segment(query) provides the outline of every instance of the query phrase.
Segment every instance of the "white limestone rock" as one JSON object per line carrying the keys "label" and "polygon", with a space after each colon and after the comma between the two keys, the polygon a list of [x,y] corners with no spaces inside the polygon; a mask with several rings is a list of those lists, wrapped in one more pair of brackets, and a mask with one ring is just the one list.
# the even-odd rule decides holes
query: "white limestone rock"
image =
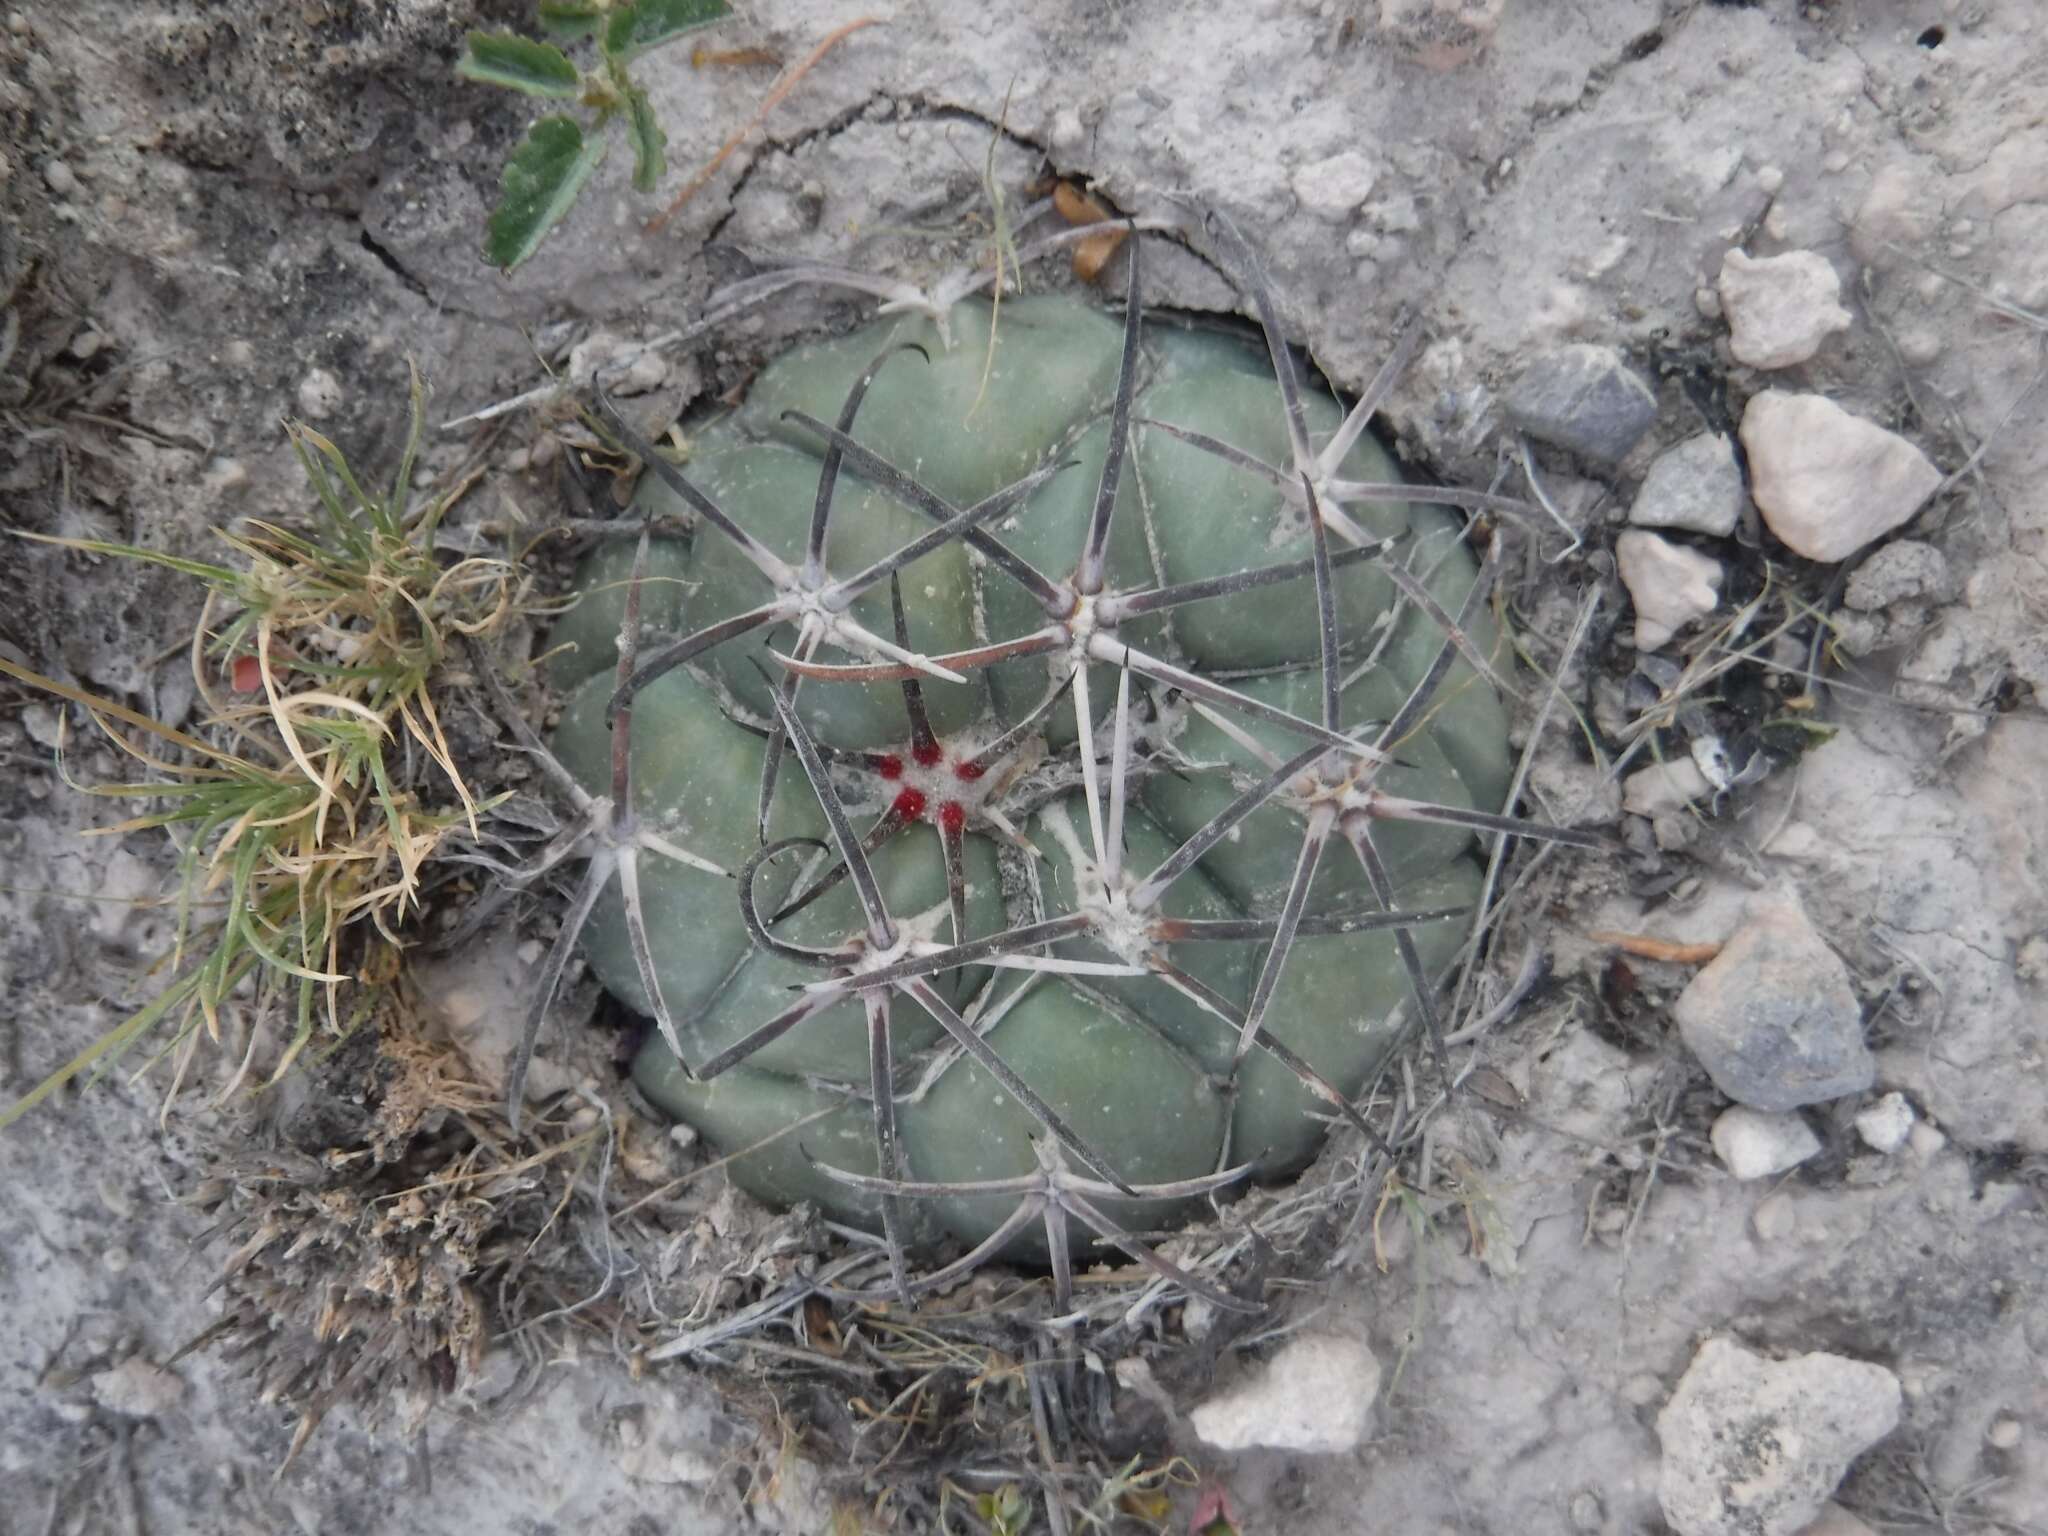
{"label": "white limestone rock", "polygon": [[1750,461],[1752,494],[1770,531],[1800,556],[1816,561],[1838,562],[1909,520],[1941,484],[1942,475],[1920,450],[1901,437],[1851,414],[1822,396],[1767,390],[1750,399],[1739,430]]}
{"label": "white limestone rock", "polygon": [[1896,1428],[1903,1400],[1898,1378],[1881,1366],[1819,1351],[1775,1362],[1719,1337],[1702,1345],[1656,1423],[1663,1451],[1658,1492],[1666,1519],[1681,1536],[1792,1536],[1820,1516],[1851,1462]]}
{"label": "white limestone rock", "polygon": [[1345,151],[1297,169],[1291,179],[1291,184],[1305,211],[1326,222],[1340,224],[1347,223],[1370,195],[1378,178],[1378,168],[1370,158],[1356,151]]}
{"label": "white limestone rock", "polygon": [[1827,336],[1850,327],[1852,317],[1839,303],[1841,284],[1827,259],[1811,251],[1794,251],[1767,258],[1753,258],[1736,248],[1725,255],[1718,282],[1722,309],[1731,327],[1730,348],[1738,362],[1758,369],[1779,369],[1811,360]]}
{"label": "white limestone rock", "polygon": [[1738,1105],[1724,1112],[1711,1127],[1710,1140],[1718,1157],[1736,1180],[1747,1181],[1771,1177],[1784,1172],[1816,1155],[1822,1148],[1817,1136],[1798,1113],[1766,1113]]}
{"label": "white limestone rock", "polygon": [[1630,529],[1620,533],[1615,546],[1619,574],[1633,601],[1637,619],[1634,643],[1639,650],[1657,650],[1685,625],[1714,611],[1724,575],[1719,561],[1646,530]]}
{"label": "white limestone rock", "polygon": [[1710,802],[1715,791],[1699,767],[1690,757],[1670,759],[1632,772],[1623,782],[1623,809],[1630,814],[1654,818],[1682,808],[1689,804]]}
{"label": "white limestone rock", "polygon": [[1895,1153],[1907,1145],[1917,1118],[1911,1105],[1903,1093],[1891,1091],[1857,1113],[1854,1123],[1859,1137],[1873,1150],[1887,1155]]}
{"label": "white limestone rock", "polygon": [[1338,1334],[1305,1334],[1295,1337],[1251,1377],[1195,1407],[1190,1419],[1201,1440],[1223,1451],[1268,1449],[1327,1454],[1346,1452],[1361,1444],[1369,1431],[1381,1373],[1377,1359],[1362,1341]]}

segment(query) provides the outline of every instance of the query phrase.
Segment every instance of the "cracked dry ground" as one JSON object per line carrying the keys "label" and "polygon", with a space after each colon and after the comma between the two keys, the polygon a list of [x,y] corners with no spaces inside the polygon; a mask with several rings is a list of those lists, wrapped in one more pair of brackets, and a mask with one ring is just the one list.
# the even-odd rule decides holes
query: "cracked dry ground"
{"label": "cracked dry ground", "polygon": [[[375,465],[396,457],[405,353],[419,356],[449,416],[531,386],[531,345],[665,329],[713,284],[705,241],[926,272],[943,258],[914,235],[979,213],[991,123],[996,180],[1017,188],[1049,162],[1131,212],[1184,193],[1226,210],[1266,252],[1288,326],[1340,386],[1362,386],[1405,315],[1424,320],[1425,350],[1389,403],[1405,451],[1466,484],[1494,479],[1501,393],[1525,358],[1569,340],[1615,346],[1656,385],[1660,415],[1642,456],[1697,431],[1731,429],[1762,377],[1732,365],[1712,291],[1726,249],[1819,251],[1841,275],[1852,325],[1788,378],[1916,441],[1955,481],[1907,531],[1943,551],[1957,587],[1844,675],[1828,741],[1616,869],[1583,868],[1502,945],[1546,944],[1556,978],[1481,1046],[1516,1103],[1445,1118],[1440,1140],[1490,1202],[1482,1248],[1453,1203],[1423,1241],[1383,1223],[1384,1275],[1363,1240],[1289,1316],[1366,1341],[1386,1368],[1369,1442],[1335,1458],[1183,1449],[1227,1482],[1246,1530],[1659,1530],[1657,1414],[1706,1333],[1776,1354],[1825,1349],[1887,1364],[1905,1388],[1903,1425],[1855,1466],[1837,1497],[1876,1529],[2033,1530],[2048,1524],[2041,1158],[2048,1155],[2042,785],[2048,444],[2039,389],[2048,256],[2043,19],[2029,1],[1836,5],[1506,1],[1487,47],[1437,73],[1392,46],[1375,6],[1275,4],[1215,18],[1151,6],[900,7],[823,66],[655,242],[615,164],[559,239],[509,284],[472,255],[519,107],[449,79],[461,29],[521,20],[515,4],[319,4],[248,15],[107,1],[17,6],[5,34],[1,265],[20,329],[2,398],[7,525],[204,552],[210,522],[294,509],[299,479],[274,422],[295,411]],[[609,1360],[562,1361],[431,1419],[425,1442],[398,1442],[339,1412],[283,1481],[270,1480],[292,1430],[227,1359],[203,1353],[154,1369],[212,1318],[197,1216],[177,1205],[223,1133],[262,1146],[282,1108],[157,1116],[156,1084],[111,1077],[0,1141],[0,1486],[25,1529],[310,1530],[821,1527],[818,1481],[792,1466],[771,1497],[742,1494],[753,1433],[685,1368],[628,1379]],[[1857,1136],[1854,1099],[1809,1114],[1822,1153],[1764,1185],[1730,1179],[1705,1137],[1723,1103],[1680,1047],[1663,1011],[1690,972],[1645,962],[1618,1008],[1601,929],[1700,944],[1726,937],[1751,891],[1789,883],[1853,976],[1879,1073],[1942,1138],[1887,1157]],[[5,1086],[20,1090],[115,1019],[162,931],[148,915],[76,894],[147,895],[166,861],[149,839],[80,840],[103,809],[71,795],[51,766],[49,714],[3,691]],[[196,604],[170,576],[18,549],[0,560],[0,631],[10,655],[161,713],[191,708],[176,655]],[[1634,666],[1624,599],[1604,562],[1644,461],[1599,470],[1543,456],[1544,485],[1587,549],[1519,569],[1514,606],[1540,655],[1553,654],[1586,587],[1606,585],[1603,630],[1572,696],[1596,718]],[[757,101],[773,70],[662,58],[649,71],[682,177]],[[696,359],[670,359],[666,397],[730,389],[783,340],[851,315],[801,297]],[[524,420],[504,433],[476,518],[550,515],[552,481],[504,467],[542,435]],[[762,0],[729,36],[790,59],[854,11]],[[1615,815],[1583,756],[1560,738],[1533,775],[1549,811]],[[1190,252],[1161,249],[1160,300],[1197,309],[1233,303],[1220,277]],[[1364,203],[1325,215],[1310,204],[1316,169],[1345,154],[1370,162]],[[67,765],[86,781],[115,768],[88,746]],[[486,952],[516,982],[519,934]],[[1804,595],[1832,604],[1828,572],[1805,572]]]}

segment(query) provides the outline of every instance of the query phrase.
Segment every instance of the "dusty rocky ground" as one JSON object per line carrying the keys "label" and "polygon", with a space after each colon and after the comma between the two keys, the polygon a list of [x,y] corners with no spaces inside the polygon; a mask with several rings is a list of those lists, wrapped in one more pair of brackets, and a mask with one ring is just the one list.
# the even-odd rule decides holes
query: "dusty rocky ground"
{"label": "dusty rocky ground", "polygon": [[[7,526],[201,549],[209,523],[290,510],[299,492],[277,419],[297,412],[375,463],[395,452],[406,352],[420,358],[443,420],[531,386],[531,341],[666,329],[708,288],[707,241],[917,269],[925,248],[900,232],[975,215],[992,133],[997,177],[1016,186],[1050,165],[1139,214],[1186,200],[1227,211],[1266,253],[1290,327],[1339,386],[1360,387],[1409,317],[1427,341],[1389,403],[1401,447],[1430,473],[1490,485],[1517,448],[1506,410],[1525,365],[1570,343],[1609,347],[1655,391],[1655,424],[1615,463],[1535,446],[1541,484],[1583,542],[1535,541],[1511,601],[1547,658],[1591,587],[1605,598],[1567,695],[1612,737],[1674,674],[1642,675],[1612,550],[1653,461],[1698,433],[1732,433],[1761,389],[1819,394],[1918,446],[1941,485],[1897,535],[1935,552],[1935,576],[1839,626],[1820,712],[1832,738],[1687,811],[1630,815],[1564,730],[1539,751],[1533,785],[1550,812],[1613,825],[1628,850],[1612,867],[1578,867],[1507,934],[1502,971],[1532,942],[1549,952],[1552,977],[1475,1045],[1497,1108],[1445,1115],[1432,1148],[1468,1198],[1419,1235],[1390,1216],[1376,1265],[1368,1219],[1286,1322],[1367,1345],[1381,1369],[1369,1427],[1338,1452],[1217,1451],[1180,1424],[1178,1446],[1229,1490],[1246,1531],[1661,1531],[1679,1423],[1667,1405],[1706,1338],[1781,1360],[1820,1351],[1884,1367],[1901,1392],[1896,1427],[1848,1446],[1837,1503],[1875,1530],[2048,1531],[2048,899],[2048,723],[2048,97],[2048,20],[2034,0],[1437,0],[1271,0],[1240,6],[895,3],[830,58],[658,237],[617,153],[564,234],[510,282],[473,255],[519,106],[451,76],[461,29],[521,17],[511,0],[322,0],[290,7],[90,0],[16,6],[0,31],[0,283],[8,290],[0,510]],[[0,1530],[500,1531],[823,1528],[801,1467],[755,1498],[730,1471],[752,1435],[690,1371],[560,1357],[397,1438],[343,1413],[274,1481],[291,1426],[228,1361],[204,1352],[156,1369],[212,1315],[198,1217],[179,1204],[224,1113],[181,1108],[160,1128],[157,1081],[110,1077],[0,1138]],[[164,935],[160,917],[115,901],[158,891],[164,851],[149,839],[81,841],[106,808],[69,793],[52,766],[53,711],[1,687],[0,1092],[21,1092],[115,1019]],[[1744,1181],[1712,1131],[1729,1101],[1690,1053],[1669,1010],[1698,965],[1616,959],[1601,930],[1714,944],[1761,895],[1796,902],[1842,967],[1876,1061],[1867,1086],[1798,1110],[1817,1150],[1794,1168]],[[0,553],[0,639],[10,656],[174,718],[192,707],[180,646],[197,604],[175,579],[18,546]],[[1721,268],[1729,249],[1810,253],[1834,272],[1841,312],[1805,359],[1759,370],[1731,353]],[[1682,540],[1724,568],[1718,611],[1654,653],[1682,666],[1764,585],[1833,612],[1862,561],[1797,561],[1744,504],[1732,532]],[[673,147],[672,188],[752,109],[773,67],[690,67],[686,45],[648,66]],[[721,44],[796,58],[859,4],[752,0]],[[1661,738],[1678,746],[1803,692],[1752,665]],[[807,299],[746,323],[702,368],[733,377],[775,339],[850,313]],[[1158,299],[1200,309],[1231,298],[1200,256],[1161,245]],[[500,514],[537,513],[543,484],[506,471],[488,490]],[[1220,1363],[1212,1393],[1255,1379],[1272,1339]],[[1806,1453],[1780,1435],[1745,1465],[1765,1482]],[[1894,1145],[1868,1108],[1901,1094],[1914,1129]],[[1676,1519],[1686,1531],[1761,1530],[1725,1508]],[[1759,653],[1796,673],[1813,654],[1804,642]],[[115,767],[91,747],[67,764],[86,781]],[[1785,618],[1774,597],[1736,644]]]}

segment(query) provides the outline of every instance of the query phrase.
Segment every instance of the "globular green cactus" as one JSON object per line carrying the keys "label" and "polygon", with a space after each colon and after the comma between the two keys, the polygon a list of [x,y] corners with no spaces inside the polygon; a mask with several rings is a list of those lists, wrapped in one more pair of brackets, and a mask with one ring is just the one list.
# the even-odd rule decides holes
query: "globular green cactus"
{"label": "globular green cactus", "polygon": [[[1489,497],[1407,489],[1365,426],[1392,369],[1347,418],[1332,396],[1299,386],[1254,265],[1234,249],[1269,337],[1264,355],[1227,333],[1142,319],[1136,236],[1122,317],[1065,297],[961,302],[789,352],[674,463],[612,420],[649,466],[641,506],[694,524],[688,539],[599,551],[580,573],[581,605],[558,626],[554,681],[570,694],[553,747],[587,801],[611,791],[610,822],[570,927],[608,988],[660,1023],[633,1068],[645,1095],[733,1154],[732,1177],[771,1203],[805,1202],[887,1234],[894,1295],[913,1296],[996,1252],[1050,1259],[1064,1297],[1073,1240],[1108,1242],[1177,1282],[1235,1304],[1130,1235],[1239,1178],[1283,1176],[1311,1158],[1333,1113],[1378,1136],[1350,1101],[1411,1022],[1435,1030],[1435,988],[1480,888],[1475,831],[1580,837],[1510,819],[1500,643],[1459,506]],[[964,1259],[915,1277],[906,1254],[947,1234],[970,1246]]]}

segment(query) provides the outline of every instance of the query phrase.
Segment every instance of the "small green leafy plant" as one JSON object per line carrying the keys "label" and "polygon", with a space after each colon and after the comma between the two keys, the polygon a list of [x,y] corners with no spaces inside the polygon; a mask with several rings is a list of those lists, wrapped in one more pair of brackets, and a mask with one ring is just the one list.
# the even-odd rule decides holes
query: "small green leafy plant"
{"label": "small green leafy plant", "polygon": [[633,184],[641,192],[652,192],[666,170],[666,134],[656,119],[647,92],[630,77],[628,65],[642,53],[730,14],[725,0],[540,0],[537,10],[540,28],[564,44],[595,40],[596,67],[583,70],[558,44],[507,33],[471,32],[457,72],[466,79],[507,87],[544,99],[575,102],[597,114],[587,124],[562,111],[535,121],[503,170],[500,201],[489,219],[484,255],[493,264],[508,271],[528,259],[567,212],[611,147],[606,131],[614,120],[623,123],[635,157]]}

